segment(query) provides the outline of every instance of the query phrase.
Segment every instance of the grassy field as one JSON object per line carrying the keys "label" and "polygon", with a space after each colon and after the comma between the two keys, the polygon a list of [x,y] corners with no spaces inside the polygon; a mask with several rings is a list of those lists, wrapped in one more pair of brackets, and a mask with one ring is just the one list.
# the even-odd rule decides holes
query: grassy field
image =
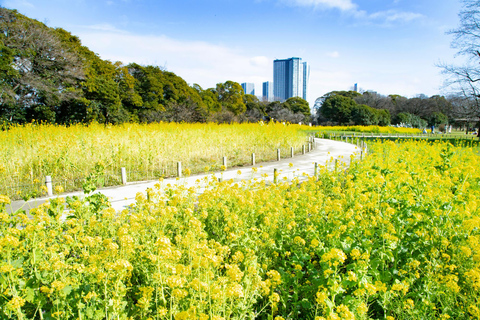
{"label": "grassy field", "polygon": [[[226,320],[234,319],[286,320],[291,319],[323,320],[330,319],[480,319],[480,159],[471,148],[454,147],[447,142],[412,141],[395,142],[389,141],[368,144],[371,152],[362,162],[353,163],[348,170],[325,171],[303,183],[267,185],[262,181],[231,184],[214,180],[203,194],[198,196],[193,188],[165,189],[160,185],[147,191],[147,196],[137,195],[137,203],[129,210],[117,212],[92,198],[52,201],[31,211],[30,218],[20,212],[10,216],[4,211],[10,199],[0,196],[0,317],[11,319],[176,319]],[[71,217],[61,222],[65,205]]]}
{"label": "grassy field", "polygon": [[137,124],[127,124],[116,126],[106,126],[98,124],[69,126],[41,125],[31,125],[15,127],[0,133],[0,194],[6,194],[13,198],[19,198],[28,194],[41,195],[46,175],[51,175],[55,185],[66,191],[80,190],[84,179],[95,171],[101,171],[103,175],[103,186],[121,184],[121,167],[126,167],[129,181],[148,180],[175,175],[177,162],[181,161],[184,169],[192,173],[218,170],[222,164],[223,157],[228,157],[228,166],[236,166],[251,163],[251,153],[255,153],[257,162],[276,159],[276,149],[281,149],[283,157],[290,153],[290,148],[294,147],[296,153],[300,153],[307,137],[305,131],[311,127],[306,126],[275,124],[237,124],[233,125],[160,123],[147,125]]}
{"label": "grassy field", "polygon": [[379,133],[385,134],[389,133],[394,134],[394,133],[405,134],[418,134],[422,132],[420,129],[412,128],[399,128],[395,127],[367,126],[320,126],[316,128],[318,133],[324,133],[348,134],[359,133],[366,133],[381,134]]}

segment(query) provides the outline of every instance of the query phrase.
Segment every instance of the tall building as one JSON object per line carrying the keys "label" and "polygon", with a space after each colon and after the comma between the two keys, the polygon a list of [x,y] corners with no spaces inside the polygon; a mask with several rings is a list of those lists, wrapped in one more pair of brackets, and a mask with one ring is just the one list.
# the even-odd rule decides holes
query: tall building
{"label": "tall building", "polygon": [[255,95],[254,83],[242,83],[241,85],[244,91],[244,94],[248,94]]}
{"label": "tall building", "polygon": [[273,86],[273,82],[269,81],[265,82],[263,82],[262,95],[262,96],[264,100],[269,102],[274,101]]}
{"label": "tall building", "polygon": [[274,87],[273,93],[276,100],[284,101],[291,97],[300,97],[307,100],[308,84],[310,69],[307,62],[302,62],[302,58],[293,57],[288,59],[280,59],[274,60],[274,73],[273,77]]}

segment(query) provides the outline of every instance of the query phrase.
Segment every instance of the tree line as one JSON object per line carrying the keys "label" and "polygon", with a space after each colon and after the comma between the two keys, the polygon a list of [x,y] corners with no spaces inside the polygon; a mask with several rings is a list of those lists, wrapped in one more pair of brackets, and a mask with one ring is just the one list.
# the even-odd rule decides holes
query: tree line
{"label": "tree line", "polygon": [[398,95],[382,95],[375,92],[367,91],[361,93],[353,91],[332,91],[317,99],[315,105],[315,120],[316,124],[365,125],[403,125],[411,127],[422,128],[444,124],[455,124],[459,126],[469,122],[474,124],[478,119],[466,111],[475,108],[475,101],[460,94],[452,95],[447,97],[436,95],[429,97],[423,94],[413,98],[408,98]]}
{"label": "tree line", "polygon": [[190,85],[180,77],[157,66],[143,65],[132,63],[126,65],[121,62],[113,62],[103,59],[83,45],[78,37],[61,28],[51,28],[36,20],[27,17],[13,10],[0,7],[0,122],[9,123],[25,123],[34,121],[64,124],[97,122],[101,123],[144,122],[172,121],[179,122],[203,122],[212,121],[222,123],[268,120],[273,119],[280,121],[299,122],[310,120],[310,108],[307,102],[300,98],[291,98],[284,102],[270,102],[260,101],[256,96],[245,94],[240,84],[231,80],[217,84],[215,88],[204,89],[197,84]]}

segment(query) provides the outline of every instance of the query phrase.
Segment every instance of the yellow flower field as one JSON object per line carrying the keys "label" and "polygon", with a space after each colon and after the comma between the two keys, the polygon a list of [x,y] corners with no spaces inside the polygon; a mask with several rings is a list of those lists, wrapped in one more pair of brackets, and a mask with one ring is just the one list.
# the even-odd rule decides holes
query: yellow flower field
{"label": "yellow flower field", "polygon": [[[210,181],[210,187],[198,197],[194,188],[170,189],[160,183],[145,196],[137,195],[137,203],[129,210],[117,213],[98,197],[89,196],[83,199],[54,200],[32,211],[31,218],[20,212],[10,216],[4,211],[10,199],[0,196],[0,318],[28,319],[273,319],[480,319],[480,159],[471,149],[454,147],[444,143],[410,142],[369,144],[371,152],[363,161],[336,172],[323,172],[303,183],[267,185],[262,181],[237,183]],[[69,209],[68,218],[61,218],[65,205]]]}
{"label": "yellow flower field", "polygon": [[54,184],[61,186],[65,191],[80,190],[83,181],[96,167],[104,173],[104,185],[121,184],[121,167],[125,167],[130,181],[153,179],[157,179],[163,176],[173,176],[176,172],[176,161],[182,161],[182,167],[193,173],[220,168],[223,157],[228,157],[228,166],[248,164],[251,158],[251,153],[255,153],[257,162],[276,159],[276,149],[280,148],[285,156],[290,153],[290,147],[294,147],[297,154],[302,151],[302,145],[306,143],[306,135],[304,131],[308,126],[273,124],[236,124],[232,125],[156,123],[157,124],[126,124],[115,126],[105,126],[100,124],[63,126],[33,124],[15,127],[0,133],[0,194],[7,194],[16,198],[32,192],[38,195],[47,175],[52,176]]}

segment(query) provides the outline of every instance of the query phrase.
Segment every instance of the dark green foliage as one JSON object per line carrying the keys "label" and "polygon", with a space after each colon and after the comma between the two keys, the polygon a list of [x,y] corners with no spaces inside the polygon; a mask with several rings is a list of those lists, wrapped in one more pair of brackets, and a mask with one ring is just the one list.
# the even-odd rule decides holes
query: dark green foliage
{"label": "dark green foliage", "polygon": [[353,99],[342,95],[332,94],[325,98],[321,108],[319,110],[322,114],[325,117],[340,124],[348,124],[352,122],[352,112],[357,105]]}
{"label": "dark green foliage", "polygon": [[416,128],[423,128],[427,126],[427,122],[419,117],[409,113],[402,112],[402,113],[397,114],[396,118],[394,123],[397,124],[403,123],[403,124]]}
{"label": "dark green foliage", "polygon": [[299,113],[303,114],[305,117],[305,121],[309,121],[311,114],[310,108],[308,102],[305,100],[299,97],[291,97],[284,102],[284,107],[285,107],[292,111],[294,114]]}
{"label": "dark green foliage", "polygon": [[448,117],[442,113],[440,112],[435,112],[429,117],[428,121],[428,125],[431,126],[437,126],[441,124],[447,124],[448,122]]}
{"label": "dark green foliage", "polygon": [[378,125],[385,126],[390,125],[391,117],[389,110],[381,107],[387,107],[386,101],[392,102],[391,97],[382,97],[376,93],[366,92],[362,95],[360,93],[352,91],[333,91],[320,98],[321,106],[317,111],[317,122],[328,121],[338,124],[371,125]]}
{"label": "dark green foliage", "polygon": [[22,122],[34,120],[56,122],[55,110],[60,104],[70,99],[79,97],[78,86],[84,75],[80,58],[66,45],[62,42],[55,29],[49,28],[42,23],[25,17],[14,10],[10,10],[0,7],[0,50],[1,54],[0,81],[1,94],[0,99],[0,117],[9,122]]}
{"label": "dark green foliage", "polygon": [[218,96],[218,101],[220,102],[223,111],[229,111],[237,115],[246,112],[246,106],[243,100],[243,89],[240,84],[232,81],[226,81],[225,83],[221,83],[217,84],[216,88],[216,92]]}

